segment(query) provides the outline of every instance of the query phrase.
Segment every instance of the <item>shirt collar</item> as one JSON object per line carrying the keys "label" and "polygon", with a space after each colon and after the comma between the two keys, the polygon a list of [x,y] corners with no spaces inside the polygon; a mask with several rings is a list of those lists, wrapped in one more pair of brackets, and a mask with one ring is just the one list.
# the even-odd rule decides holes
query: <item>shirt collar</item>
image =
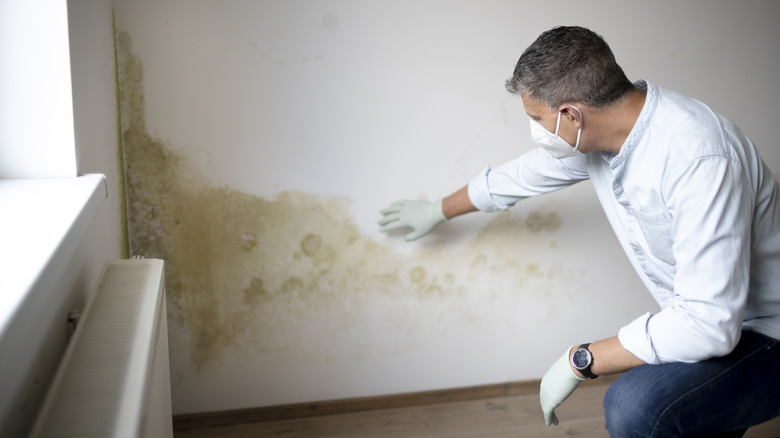
{"label": "shirt collar", "polygon": [[650,81],[640,80],[633,85],[646,92],[646,96],[644,105],[636,122],[621,148],[619,153],[615,154],[611,152],[602,152],[602,157],[608,162],[615,173],[622,168],[627,159],[639,143],[644,135],[653,117],[658,101],[658,93],[657,86]]}

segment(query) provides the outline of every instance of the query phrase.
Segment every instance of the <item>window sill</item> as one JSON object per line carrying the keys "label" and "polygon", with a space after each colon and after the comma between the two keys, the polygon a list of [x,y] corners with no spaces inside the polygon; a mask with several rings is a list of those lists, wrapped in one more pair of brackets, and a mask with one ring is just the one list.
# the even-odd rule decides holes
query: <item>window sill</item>
{"label": "window sill", "polygon": [[7,336],[6,332],[15,315],[36,288],[53,281],[67,265],[70,258],[84,236],[107,194],[106,181],[104,175],[87,175],[73,178],[21,179],[0,179],[0,292],[0,345]]}

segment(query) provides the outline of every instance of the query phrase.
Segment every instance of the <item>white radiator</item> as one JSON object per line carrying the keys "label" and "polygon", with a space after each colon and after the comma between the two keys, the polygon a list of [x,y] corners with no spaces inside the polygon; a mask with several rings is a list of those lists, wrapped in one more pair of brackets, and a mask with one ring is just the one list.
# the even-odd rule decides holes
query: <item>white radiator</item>
{"label": "white radiator", "polygon": [[95,292],[79,321],[74,334],[36,421],[31,437],[172,437],[171,403],[163,261],[154,259],[134,259],[107,262],[98,280]]}

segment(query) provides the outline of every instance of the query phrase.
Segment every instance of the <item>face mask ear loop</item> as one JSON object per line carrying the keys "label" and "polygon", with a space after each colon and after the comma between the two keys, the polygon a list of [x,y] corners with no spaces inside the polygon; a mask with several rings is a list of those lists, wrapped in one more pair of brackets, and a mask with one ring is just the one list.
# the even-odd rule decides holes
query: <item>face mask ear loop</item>
{"label": "face mask ear loop", "polygon": [[[579,127],[576,142],[574,148],[575,152],[577,150],[580,143],[580,139],[582,130],[582,127]],[[581,111],[576,107],[572,105],[569,105],[576,110],[577,110],[580,115],[581,119],[583,118],[582,115]],[[559,120],[560,122],[560,117]]]}
{"label": "face mask ear loop", "polygon": [[561,119],[561,113],[559,110],[558,114],[557,123],[556,122],[555,137],[558,138],[559,136],[559,130]]}

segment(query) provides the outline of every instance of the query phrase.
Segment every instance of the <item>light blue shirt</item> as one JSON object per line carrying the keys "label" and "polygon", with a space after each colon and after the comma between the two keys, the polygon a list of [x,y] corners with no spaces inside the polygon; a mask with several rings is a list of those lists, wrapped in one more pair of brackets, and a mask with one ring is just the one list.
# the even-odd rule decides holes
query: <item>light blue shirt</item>
{"label": "light blue shirt", "polygon": [[780,339],[780,203],[776,179],[761,158],[752,142],[732,123],[699,101],[656,86],[642,80],[636,84],[647,91],[646,100],[641,114],[618,154],[597,151],[557,161],[540,147],[496,168],[488,167],[468,184],[470,200],[481,211],[504,210],[524,198],[557,190],[590,178],[607,217],[630,261],[661,309],[657,314],[646,313],[619,330],[618,337],[623,346],[646,363],[693,362],[728,354],[738,342],[743,327]]}

